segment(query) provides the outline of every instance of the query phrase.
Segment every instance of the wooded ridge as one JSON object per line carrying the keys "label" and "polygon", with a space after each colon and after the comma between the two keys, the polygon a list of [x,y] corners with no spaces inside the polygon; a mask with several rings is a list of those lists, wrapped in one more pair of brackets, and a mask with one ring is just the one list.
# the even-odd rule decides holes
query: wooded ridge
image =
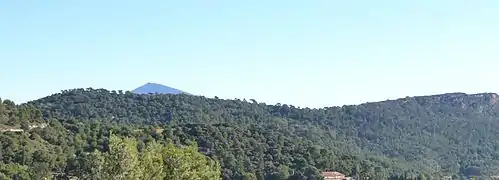
{"label": "wooded ridge", "polygon": [[[0,124],[11,127],[27,127],[33,124],[47,123],[46,128],[34,128],[29,131],[0,133],[0,177],[27,179],[38,177],[49,177],[61,179],[72,177],[105,177],[105,169],[96,175],[92,168],[107,160],[89,161],[89,154],[98,159],[109,159],[113,156],[111,131],[117,142],[124,138],[133,145],[123,146],[122,153],[129,154],[131,158],[141,157],[149,145],[178,148],[178,152],[186,147],[193,147],[218,165],[206,163],[205,174],[210,174],[219,165],[221,179],[319,179],[321,171],[336,171],[360,179],[409,179],[426,177],[439,179],[445,176],[468,177],[472,176],[487,177],[498,174],[499,118],[498,96],[492,93],[474,94],[453,93],[429,96],[409,97],[393,100],[338,107],[329,107],[317,109],[301,108],[284,104],[269,105],[252,100],[227,100],[182,94],[175,95],[161,94],[141,95],[127,92],[88,88],[67,90],[21,105],[15,105],[12,101],[4,100],[0,104]],[[157,170],[162,177],[178,173],[163,169]],[[164,168],[173,166],[170,161],[163,161]],[[143,170],[130,177],[134,177],[148,170]],[[202,173],[195,177],[205,177]],[[187,157],[196,157],[195,153]]]}

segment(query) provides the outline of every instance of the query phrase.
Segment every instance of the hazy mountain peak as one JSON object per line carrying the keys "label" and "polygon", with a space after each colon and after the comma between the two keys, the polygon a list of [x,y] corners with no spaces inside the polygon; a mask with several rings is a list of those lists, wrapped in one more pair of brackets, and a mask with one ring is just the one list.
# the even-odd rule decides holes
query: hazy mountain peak
{"label": "hazy mountain peak", "polygon": [[133,90],[134,93],[141,94],[178,94],[182,93],[189,94],[187,93],[182,91],[168,86],[156,83],[149,82]]}

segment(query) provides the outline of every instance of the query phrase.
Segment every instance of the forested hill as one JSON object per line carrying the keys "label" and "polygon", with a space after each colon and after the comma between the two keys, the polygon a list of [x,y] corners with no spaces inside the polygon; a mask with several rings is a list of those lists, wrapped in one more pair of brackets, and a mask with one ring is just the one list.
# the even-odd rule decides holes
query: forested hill
{"label": "forested hill", "polygon": [[[225,100],[186,95],[140,95],[129,92],[109,91],[102,89],[75,89],[66,91],[27,103],[40,109],[45,117],[63,121],[74,120],[96,120],[121,124],[136,125],[151,125],[163,128],[174,141],[194,140],[198,142],[201,150],[221,161],[224,175],[228,179],[246,176],[250,173],[256,176],[266,176],[284,168],[301,169],[304,173],[309,168],[320,170],[338,170],[350,175],[362,168],[373,176],[387,176],[391,174],[405,174],[421,171],[435,176],[460,174],[467,175],[497,174],[499,165],[499,115],[498,96],[494,94],[480,94],[470,95],[459,93],[444,94],[432,96],[410,97],[394,100],[339,107],[331,107],[319,109],[297,108],[291,105],[268,105],[251,100]],[[330,153],[332,162],[322,162],[321,157]]]}

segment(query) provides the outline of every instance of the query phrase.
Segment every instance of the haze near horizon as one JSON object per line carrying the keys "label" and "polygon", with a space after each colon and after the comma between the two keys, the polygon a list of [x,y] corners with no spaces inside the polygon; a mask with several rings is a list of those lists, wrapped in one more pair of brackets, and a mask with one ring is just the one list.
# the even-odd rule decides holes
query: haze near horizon
{"label": "haze near horizon", "polygon": [[473,93],[490,92],[499,92],[498,71],[499,21],[499,1],[486,0],[470,1],[461,0],[447,1],[403,1],[387,0],[377,1],[357,0],[345,2],[320,0],[304,1],[177,1],[104,1],[89,0],[84,2],[70,1],[37,2],[33,1],[0,1],[0,21],[4,26],[0,30],[0,59],[2,66],[0,73],[0,98],[13,100],[18,103],[36,99],[65,89],[93,87],[114,90],[132,90],[147,82],[155,82],[198,95],[210,97],[255,99],[260,102],[292,104],[298,106],[319,107],[377,101],[402,97],[457,92]]}

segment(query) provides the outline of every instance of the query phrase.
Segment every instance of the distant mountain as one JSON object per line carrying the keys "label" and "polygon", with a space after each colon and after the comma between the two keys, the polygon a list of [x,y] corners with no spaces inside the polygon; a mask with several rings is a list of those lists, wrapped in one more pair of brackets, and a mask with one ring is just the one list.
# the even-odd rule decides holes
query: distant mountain
{"label": "distant mountain", "polygon": [[166,86],[161,84],[153,83],[147,83],[133,90],[134,93],[139,94],[181,94],[179,93],[189,94],[187,93],[177,89]]}

